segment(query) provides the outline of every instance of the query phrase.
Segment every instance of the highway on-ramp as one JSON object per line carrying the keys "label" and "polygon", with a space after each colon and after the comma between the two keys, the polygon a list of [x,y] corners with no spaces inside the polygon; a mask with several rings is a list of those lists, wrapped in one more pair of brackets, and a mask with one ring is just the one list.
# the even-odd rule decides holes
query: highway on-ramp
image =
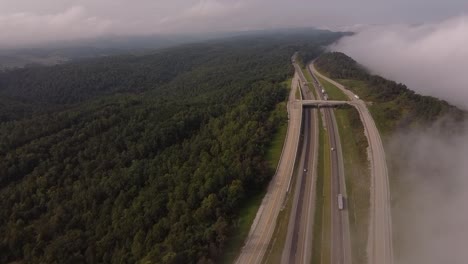
{"label": "highway on-ramp", "polygon": [[337,82],[319,73],[315,68],[313,64],[309,64],[310,71],[333,84],[340,89],[353,101],[352,105],[356,107],[360,115],[369,144],[368,154],[371,165],[371,210],[368,245],[368,264],[393,264],[392,226],[390,202],[390,194],[388,174],[384,149],[379,132],[371,115],[364,101],[357,99],[353,93]]}

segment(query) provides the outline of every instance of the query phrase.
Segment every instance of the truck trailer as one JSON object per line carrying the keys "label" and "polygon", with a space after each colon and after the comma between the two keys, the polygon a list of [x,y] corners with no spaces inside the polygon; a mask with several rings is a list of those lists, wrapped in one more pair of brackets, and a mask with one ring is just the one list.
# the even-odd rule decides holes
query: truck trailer
{"label": "truck trailer", "polygon": [[338,208],[339,210],[343,210],[344,208],[344,198],[342,194],[338,194],[337,201],[338,199]]}

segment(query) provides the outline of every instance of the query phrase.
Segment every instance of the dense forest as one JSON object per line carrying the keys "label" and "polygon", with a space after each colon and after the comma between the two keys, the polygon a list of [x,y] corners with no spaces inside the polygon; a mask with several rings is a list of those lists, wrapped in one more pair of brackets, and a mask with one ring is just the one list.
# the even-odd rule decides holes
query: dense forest
{"label": "dense forest", "polygon": [[318,69],[332,78],[340,80],[352,90],[365,100],[377,104],[371,105],[371,110],[384,132],[413,125],[428,125],[443,116],[449,116],[456,120],[461,120],[465,114],[460,110],[444,101],[433,97],[420,95],[409,89],[403,84],[388,80],[380,76],[370,74],[368,70],[346,55],[339,52],[323,53],[315,62]]}
{"label": "dense forest", "polygon": [[266,164],[265,153],[273,135],[286,114],[275,110],[277,104],[285,100],[288,92],[284,82],[293,72],[289,59],[295,51],[318,54],[322,47],[339,38],[341,34],[315,30],[310,34],[241,37],[164,49],[150,55],[108,57],[48,67],[38,66],[0,72],[0,201],[0,263],[212,263],[219,257],[232,230],[231,225],[236,218],[236,213],[251,195],[264,188],[273,173]]}

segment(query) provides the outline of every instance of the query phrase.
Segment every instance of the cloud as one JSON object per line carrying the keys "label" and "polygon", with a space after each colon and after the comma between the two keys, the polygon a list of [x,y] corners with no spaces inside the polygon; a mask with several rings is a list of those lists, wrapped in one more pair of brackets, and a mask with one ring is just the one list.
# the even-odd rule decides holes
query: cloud
{"label": "cloud", "polygon": [[468,243],[468,213],[466,209],[466,201],[468,201],[468,165],[465,160],[468,155],[468,124],[453,123],[444,119],[423,131],[419,130],[402,131],[394,136],[389,148],[389,155],[399,166],[398,175],[394,175],[400,181],[392,191],[392,196],[394,201],[393,216],[395,228],[395,246],[398,253],[396,259],[398,264],[411,264],[415,263],[436,264],[444,263],[463,264],[467,262],[468,254],[466,247]]}
{"label": "cloud", "polygon": [[6,15],[0,15],[0,32],[2,32],[2,38],[0,38],[0,46],[5,47],[14,47],[39,43],[73,39],[78,38],[85,38],[99,36],[110,29],[112,22],[108,20],[100,19],[96,17],[87,15],[86,11],[83,7],[77,6],[73,6],[61,12],[53,14],[41,15],[33,13],[14,13]]}
{"label": "cloud", "polygon": [[226,2],[219,1],[215,0],[201,0],[187,10],[186,13],[187,16],[198,17],[210,17],[214,16],[219,17],[224,15],[235,11],[242,7],[244,3],[240,1]]}
{"label": "cloud", "polygon": [[206,32],[212,30],[234,30],[238,25],[236,22],[237,18],[230,22],[237,13],[240,17],[242,14],[243,8],[249,6],[245,0],[230,1],[214,0],[198,0],[190,6],[183,10],[178,15],[170,15],[163,18],[158,23],[162,32],[180,31],[181,30],[185,32],[198,32],[196,31]]}
{"label": "cloud", "polygon": [[363,27],[353,36],[344,38],[331,48],[345,53],[352,57],[375,73],[394,80],[407,84],[409,88],[426,95],[430,95],[444,99],[468,110],[468,79],[465,72],[468,67],[468,16],[462,16],[434,24],[412,25],[372,26]]}
{"label": "cloud", "polygon": [[[467,263],[468,255],[466,248],[468,241],[468,213],[465,208],[468,197],[468,164],[465,159],[468,155],[468,122],[462,123],[453,122],[444,118],[426,129],[415,128],[395,133],[386,149],[389,165],[392,169],[392,212],[394,227],[396,263],[401,264],[423,263],[428,264],[450,263],[457,264]],[[331,48],[346,53],[376,74],[407,84],[409,88],[423,94],[439,97],[468,110],[468,77],[465,72],[468,67],[468,16],[460,16],[440,22],[415,25],[396,24],[392,25],[355,26],[356,34],[342,39]]]}

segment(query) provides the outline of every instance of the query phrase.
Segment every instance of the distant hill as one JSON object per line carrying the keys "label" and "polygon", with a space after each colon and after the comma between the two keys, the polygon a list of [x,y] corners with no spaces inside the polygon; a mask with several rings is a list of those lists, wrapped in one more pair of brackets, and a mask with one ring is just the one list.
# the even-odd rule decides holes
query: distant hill
{"label": "distant hill", "polygon": [[71,41],[62,41],[34,47],[26,47],[14,49],[0,49],[0,70],[8,68],[13,68],[38,65],[53,65],[71,61],[98,57],[109,56],[124,54],[142,54],[155,51],[162,48],[166,48],[189,43],[199,43],[218,39],[260,37],[276,38],[280,39],[289,36],[301,34],[306,34],[310,36],[324,33],[326,31],[309,28],[294,28],[292,29],[260,30],[236,32],[225,32],[198,34],[160,35],[138,36],[107,36],[96,38]]}

